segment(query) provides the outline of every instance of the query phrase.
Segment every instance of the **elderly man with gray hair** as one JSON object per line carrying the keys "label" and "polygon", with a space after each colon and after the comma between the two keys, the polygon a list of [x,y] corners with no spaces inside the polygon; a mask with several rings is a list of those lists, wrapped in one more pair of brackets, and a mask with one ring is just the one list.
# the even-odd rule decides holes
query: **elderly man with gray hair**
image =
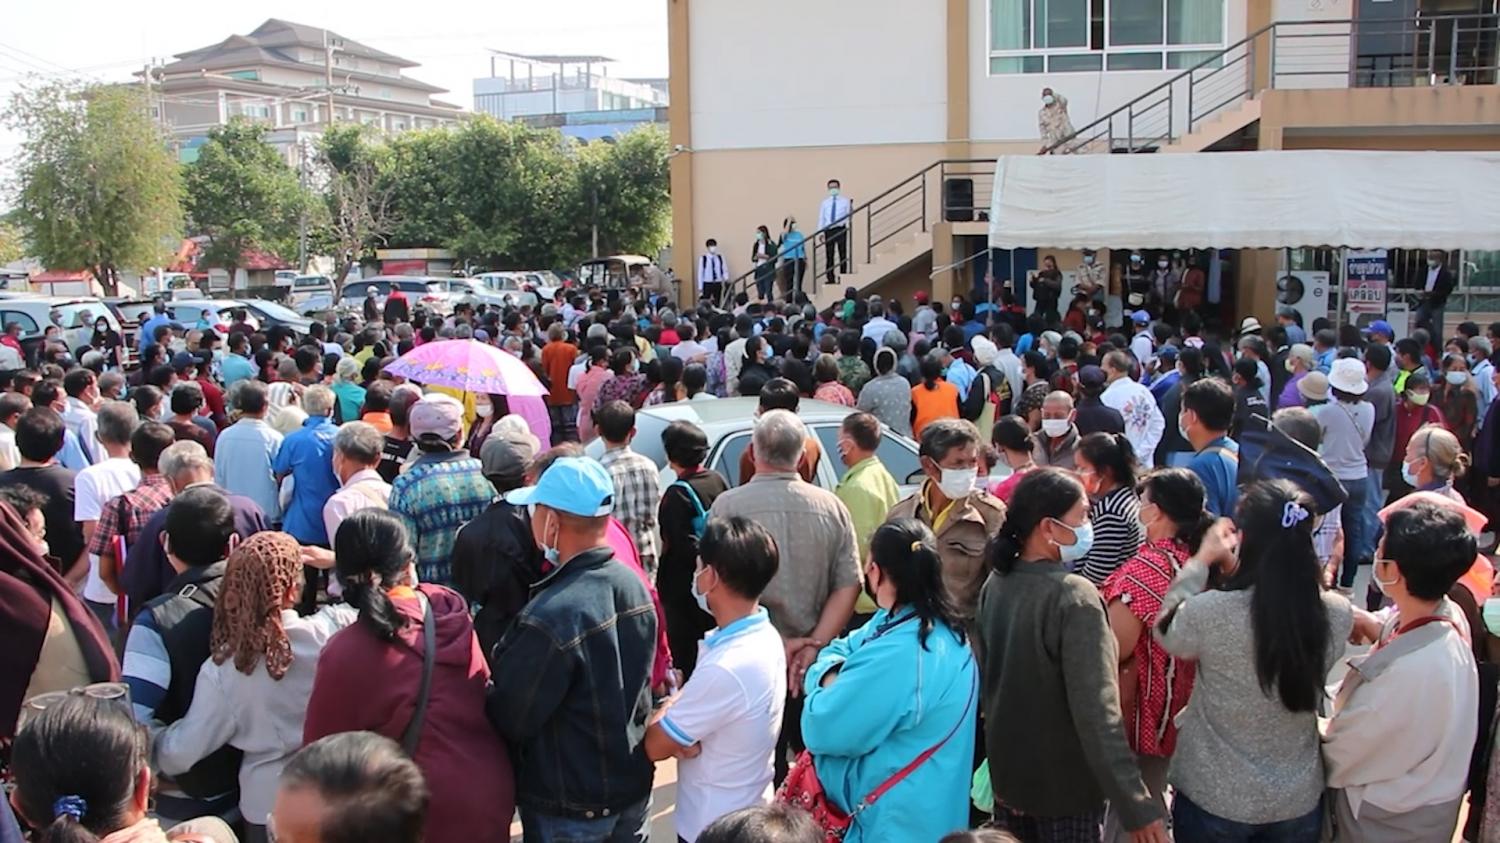
{"label": "elderly man with gray hair", "polygon": [[1075,454],[1080,435],[1076,422],[1077,416],[1073,396],[1068,392],[1059,390],[1049,393],[1044,399],[1042,407],[1042,429],[1032,434],[1033,448],[1033,459],[1038,467],[1052,466],[1071,470],[1075,468]]}
{"label": "elderly man with gray hair", "polygon": [[339,427],[333,441],[332,469],[340,484],[339,490],[331,495],[323,505],[322,516],[326,532],[331,545],[335,539],[338,527],[352,512],[367,508],[387,508],[391,491],[391,485],[384,481],[377,469],[383,456],[384,436],[372,424],[353,420]]}
{"label": "elderly man with gray hair", "polygon": [[[211,486],[226,494],[234,517],[236,535],[242,540],[253,534],[270,528],[263,511],[252,498],[230,493],[215,483],[215,464],[201,444],[191,441],[178,441],[165,448],[158,458],[158,471],[170,485],[174,496],[191,487]],[[165,528],[170,503],[151,514],[145,522],[136,541],[128,546],[124,570],[119,573],[119,592],[125,596],[130,607],[139,607],[160,594],[178,574],[168,560],[160,538]]]}
{"label": "elderly man with gray hair", "polygon": [[861,587],[861,570],[852,518],[844,504],[832,493],[804,481],[797,469],[807,438],[807,429],[796,413],[775,408],[761,413],[753,434],[755,475],[748,483],[720,494],[709,511],[712,517],[741,516],[766,528],[774,538],[781,553],[780,568],[760,598],[786,645],[788,699],[775,759],[777,781],[785,777],[787,766],[786,750],[801,751],[801,691],[805,672],[822,648],[843,632],[851,616]]}

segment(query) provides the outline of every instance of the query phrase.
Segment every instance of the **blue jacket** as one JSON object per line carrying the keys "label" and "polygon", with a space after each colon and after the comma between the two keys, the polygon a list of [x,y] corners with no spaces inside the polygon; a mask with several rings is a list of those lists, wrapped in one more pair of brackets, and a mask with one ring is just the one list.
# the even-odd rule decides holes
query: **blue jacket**
{"label": "blue jacket", "polygon": [[651,707],[650,677],[657,638],[656,618],[650,595],[630,567],[616,560],[612,549],[601,547],[582,552],[554,569],[532,587],[531,598],[494,648],[491,663],[494,680],[485,705],[490,722],[510,744],[515,761],[518,804],[545,814],[588,819],[615,813],[645,800],[651,793],[654,769],[643,748]]}
{"label": "blue jacket", "polygon": [[[968,795],[973,765],[979,670],[968,645],[942,623],[932,628],[924,646],[918,642],[920,623],[910,609],[900,609],[894,617],[886,610],[878,611],[864,626],[826,647],[806,675],[802,728],[805,744],[814,757],[817,774],[832,802],[846,811],[952,732],[946,743],[928,760],[856,817],[844,841],[933,841],[952,831],[968,828]],[[820,685],[826,673],[841,665],[836,681],[826,688]]]}

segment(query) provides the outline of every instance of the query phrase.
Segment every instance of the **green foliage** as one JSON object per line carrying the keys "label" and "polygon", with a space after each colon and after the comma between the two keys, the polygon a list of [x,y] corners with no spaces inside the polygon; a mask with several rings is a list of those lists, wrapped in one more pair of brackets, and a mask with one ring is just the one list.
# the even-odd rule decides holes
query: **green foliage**
{"label": "green foliage", "polygon": [[20,259],[25,256],[25,248],[21,228],[6,221],[0,220],[0,264],[7,264]]}
{"label": "green foliage", "polygon": [[174,251],[181,231],[182,191],[179,168],[168,150],[158,127],[150,118],[140,91],[126,87],[50,84],[25,88],[13,96],[5,115],[5,124],[23,136],[11,187],[16,207],[11,219],[23,229],[30,252],[50,269],[90,269],[109,295],[117,293],[117,276],[120,269],[142,270],[161,263]]}
{"label": "green foliage", "polygon": [[409,132],[391,139],[381,166],[382,181],[390,190],[396,220],[388,243],[393,247],[441,246],[455,250],[464,261],[495,268],[565,267],[590,255],[593,224],[598,221],[600,251],[655,253],[668,241],[670,216],[666,134],[653,126],[637,130],[612,143],[577,144],[554,130],[541,130],[480,115],[456,128]]}
{"label": "green foliage", "polygon": [[592,224],[597,222],[599,230],[599,250],[601,254],[631,253],[653,256],[670,241],[671,208],[669,192],[668,135],[660,126],[648,125],[620,137],[615,143],[592,143],[581,148],[579,156],[579,206],[572,217],[583,226],[581,236],[589,238]]}
{"label": "green foliage", "polygon": [[298,175],[275,148],[264,141],[264,127],[238,118],[212,131],[199,151],[198,159],[186,168],[187,212],[193,232],[210,238],[201,260],[202,265],[222,267],[233,273],[244,251],[255,247],[284,256],[295,255],[300,218],[310,206],[307,191],[300,185]]}
{"label": "green foliage", "polygon": [[336,297],[341,294],[345,279],[360,260],[385,243],[398,221],[394,205],[394,185],[381,175],[390,158],[389,148],[378,142],[368,127],[354,124],[332,126],[320,140],[316,156],[317,174],[324,189],[324,208],[313,236],[320,249],[333,255],[335,260],[334,286]]}

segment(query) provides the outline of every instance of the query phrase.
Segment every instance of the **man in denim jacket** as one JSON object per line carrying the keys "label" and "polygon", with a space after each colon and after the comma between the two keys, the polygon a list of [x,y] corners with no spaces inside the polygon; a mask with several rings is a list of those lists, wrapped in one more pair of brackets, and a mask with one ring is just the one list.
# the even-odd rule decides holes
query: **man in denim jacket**
{"label": "man in denim jacket", "polygon": [[532,534],[544,557],[544,577],[532,589],[532,598],[495,647],[491,660],[495,681],[486,705],[490,721],[512,745],[517,763],[517,798],[526,840],[646,841],[653,768],[642,746],[651,709],[650,675],[656,644],[656,618],[649,594],[630,568],[617,562],[605,538],[613,505],[613,485],[608,471],[591,458],[563,457],[552,463],[533,486],[510,492],[507,502],[530,507]]}

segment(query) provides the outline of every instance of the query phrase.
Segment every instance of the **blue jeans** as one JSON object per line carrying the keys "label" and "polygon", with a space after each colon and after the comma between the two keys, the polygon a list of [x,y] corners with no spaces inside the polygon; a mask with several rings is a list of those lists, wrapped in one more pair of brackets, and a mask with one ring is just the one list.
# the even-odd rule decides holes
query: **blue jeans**
{"label": "blue jeans", "polygon": [[1177,791],[1172,808],[1172,837],[1180,843],[1318,843],[1322,827],[1322,804],[1303,816],[1277,822],[1261,824],[1248,824],[1225,819],[1209,813],[1192,802],[1182,791]]}
{"label": "blue jeans", "polygon": [[524,843],[647,843],[650,835],[650,796],[612,816],[587,819],[545,814],[524,807],[520,809]]}
{"label": "blue jeans", "polygon": [[1364,546],[1360,557],[1366,559],[1373,559],[1380,538],[1382,526],[1378,514],[1384,503],[1386,491],[1382,488],[1384,471],[1371,468],[1368,472],[1368,482],[1365,508],[1364,506],[1365,522]]}
{"label": "blue jeans", "polygon": [[1365,549],[1366,535],[1366,517],[1365,510],[1370,484],[1368,476],[1356,479],[1339,479],[1348,494],[1341,511],[1341,525],[1344,532],[1344,550],[1340,570],[1340,585],[1346,589],[1353,586],[1361,559]]}

